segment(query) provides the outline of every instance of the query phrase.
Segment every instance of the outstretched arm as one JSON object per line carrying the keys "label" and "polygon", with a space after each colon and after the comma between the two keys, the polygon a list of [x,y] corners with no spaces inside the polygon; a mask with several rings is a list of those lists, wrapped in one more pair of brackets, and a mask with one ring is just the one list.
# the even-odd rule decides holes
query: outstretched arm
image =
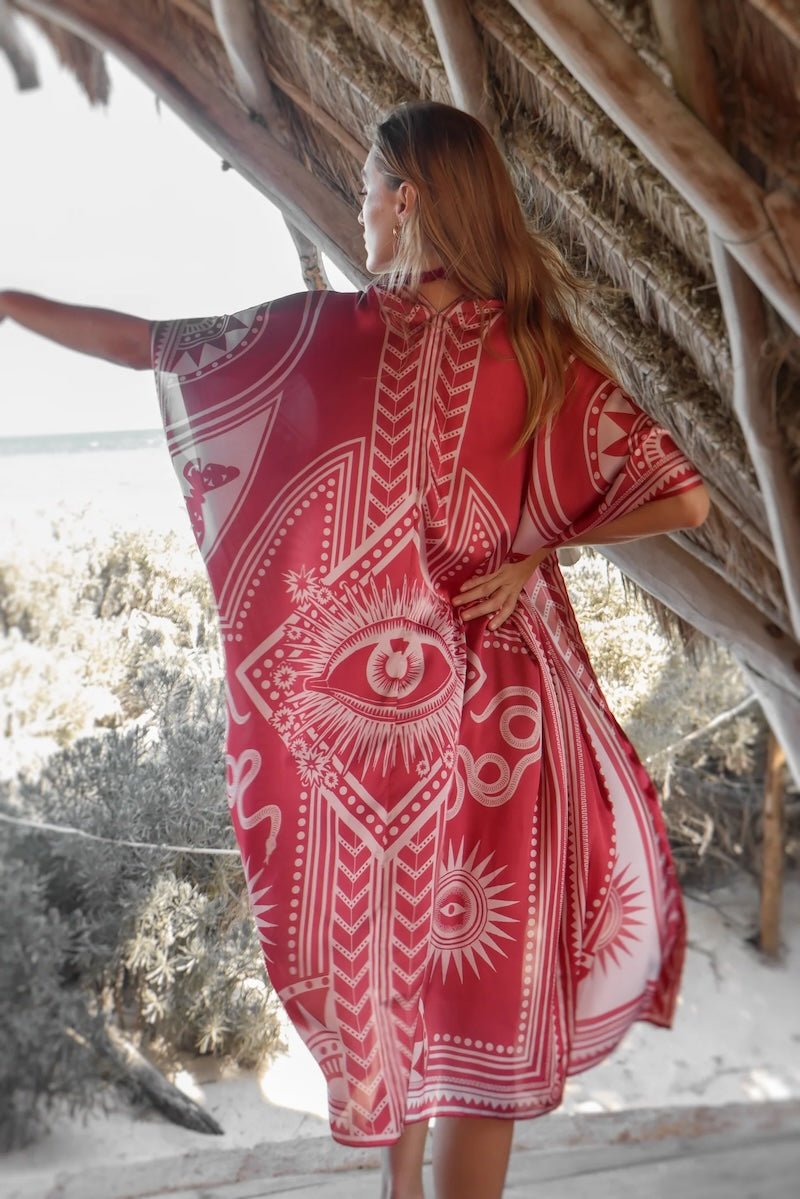
{"label": "outstretched arm", "polygon": [[29,293],[10,291],[0,291],[0,321],[7,317],[23,326],[68,348],[138,370],[150,369],[150,321],[111,310],[66,304]]}

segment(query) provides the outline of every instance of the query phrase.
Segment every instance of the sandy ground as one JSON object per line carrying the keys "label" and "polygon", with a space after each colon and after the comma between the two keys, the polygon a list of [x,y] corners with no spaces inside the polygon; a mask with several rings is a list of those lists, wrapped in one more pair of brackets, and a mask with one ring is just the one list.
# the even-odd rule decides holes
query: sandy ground
{"label": "sandy ground", "polygon": [[[786,884],[783,905],[783,952],[779,962],[768,963],[748,941],[757,927],[758,895],[754,882],[745,877],[708,895],[687,895],[690,935],[683,990],[673,1031],[638,1024],[611,1059],[568,1083],[563,1107],[551,1119],[560,1119],[569,1114],[646,1108],[663,1105],[712,1104],[800,1097],[800,878]],[[183,1130],[152,1116],[134,1115],[123,1107],[85,1119],[56,1119],[49,1134],[36,1144],[6,1156],[0,1163],[1,1190],[24,1186],[26,1195],[47,1194],[57,1177],[78,1172],[82,1163],[125,1166],[202,1150],[249,1147],[267,1141],[281,1141],[326,1134],[325,1093],[320,1072],[299,1039],[287,1029],[288,1051],[260,1076],[206,1079],[200,1063],[176,1080],[213,1113],[225,1130],[223,1138],[210,1138]]]}

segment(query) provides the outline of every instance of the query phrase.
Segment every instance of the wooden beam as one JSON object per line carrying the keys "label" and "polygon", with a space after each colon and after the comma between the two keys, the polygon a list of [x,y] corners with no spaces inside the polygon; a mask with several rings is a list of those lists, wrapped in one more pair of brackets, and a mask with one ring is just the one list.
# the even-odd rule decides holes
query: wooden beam
{"label": "wooden beam", "polygon": [[260,33],[252,0],[211,0],[211,8],[216,27],[225,49],[238,90],[250,112],[258,115],[272,132],[285,142],[287,133],[284,122],[276,104],[269,81],[265,75],[260,52]]}
{"label": "wooden beam", "polygon": [[783,689],[776,687],[772,681],[753,668],[738,652],[734,651],[734,656],[739,664],[746,679],[757,697],[769,724],[786,757],[786,764],[796,785],[800,786],[800,710]]}
{"label": "wooden beam", "polygon": [[784,864],[784,847],[783,842],[785,785],[784,781],[785,755],[775,736],[771,734],[768,741],[764,799],[762,814],[762,843],[759,948],[768,956],[777,957],[780,949],[780,920],[781,898]]}
{"label": "wooden beam", "polygon": [[5,0],[0,0],[0,49],[5,53],[15,78],[18,89],[22,91],[34,89],[40,85],[34,56],[20,28],[10,4]]}
{"label": "wooden beam", "polygon": [[718,142],[725,144],[725,126],[715,78],[714,66],[699,19],[695,0],[649,0],[664,55],[670,69],[676,93],[686,105],[705,125]]}
{"label": "wooden beam", "polygon": [[[710,238],[712,260],[727,328],[733,368],[733,405],[759,484],[786,597],[793,634],[800,639],[800,558],[795,551],[800,521],[800,496],[775,414],[774,370],[763,354],[768,335],[764,304],[760,292],[731,254],[725,242],[712,232]],[[662,49],[679,95],[719,140],[725,135],[713,69],[696,0],[651,0],[651,6],[662,40]]]}
{"label": "wooden beam", "polygon": [[[285,78],[263,52],[263,39],[252,4],[243,0],[212,0],[212,10],[216,22],[215,29],[223,43],[239,92],[251,113],[257,115],[285,146],[289,140],[290,134],[285,121],[276,104],[271,85],[273,84],[330,134],[361,164],[367,149],[309,95]],[[180,0],[180,7],[206,24],[195,0]]]}
{"label": "wooden beam", "polygon": [[368,139],[365,134],[363,143],[356,138],[309,95],[290,81],[272,64],[265,64],[265,70],[270,81],[317,124],[328,133],[349,153],[360,166],[366,157],[368,150]]}
{"label": "wooden beam", "polygon": [[667,536],[659,536],[611,546],[598,547],[602,553],[631,579],[708,637],[729,649],[759,684],[759,698],[770,722],[784,748],[792,775],[800,786],[800,644],[770,625],[759,611],[734,588],[707,566],[690,556]]}
{"label": "wooden beam", "polygon": [[286,225],[297,251],[305,284],[308,290],[328,290],[330,286],[318,247],[300,230],[284,217]]}
{"label": "wooden beam", "polygon": [[787,187],[779,187],[767,194],[765,198],[765,206],[777,236],[781,243],[796,280],[800,283],[800,211]]}
{"label": "wooden beam", "polygon": [[769,527],[786,596],[790,619],[795,636],[800,637],[800,555],[797,550],[800,521],[800,493],[791,469],[784,438],[777,424],[774,391],[774,367],[765,360],[763,349],[767,339],[766,318],[760,293],[720,240],[712,236],[710,243],[718,287],[728,331],[733,369],[733,404],[762,493]]}
{"label": "wooden beam", "polygon": [[423,5],[436,40],[440,56],[446,72],[454,104],[479,120],[496,136],[499,130],[497,115],[488,92],[486,63],[479,36],[467,6],[463,0],[423,0]]}
{"label": "wooden beam", "polygon": [[367,281],[367,273],[356,265],[364,260],[363,241],[355,209],[311,173],[260,123],[250,119],[244,109],[224,95],[211,77],[203,73],[183,55],[178,55],[162,22],[148,10],[116,0],[19,0],[19,9],[33,12],[67,28],[114,54],[139,76],[185,123],[276,205],[358,285]]}
{"label": "wooden beam", "polygon": [[636,52],[588,0],[510,0],[516,10],[611,119],[704,219],[710,229],[718,236],[792,329],[800,335],[800,291],[764,205],[764,192],[711,135],[705,127],[651,71]]}
{"label": "wooden beam", "polygon": [[800,20],[790,14],[779,0],[747,0],[748,5],[760,14],[796,49],[800,50]]}

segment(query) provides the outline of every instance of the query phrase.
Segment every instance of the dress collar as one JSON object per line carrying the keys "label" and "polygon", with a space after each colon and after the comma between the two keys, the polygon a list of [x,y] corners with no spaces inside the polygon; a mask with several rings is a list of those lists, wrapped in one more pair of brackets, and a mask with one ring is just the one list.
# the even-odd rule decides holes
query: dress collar
{"label": "dress collar", "polygon": [[377,304],[385,319],[398,326],[407,328],[427,325],[435,321],[444,321],[463,328],[481,328],[489,325],[504,307],[503,301],[498,299],[463,296],[457,298],[444,308],[437,310],[420,294],[413,294],[403,289],[395,290],[389,289],[378,283],[372,283],[365,294]]}

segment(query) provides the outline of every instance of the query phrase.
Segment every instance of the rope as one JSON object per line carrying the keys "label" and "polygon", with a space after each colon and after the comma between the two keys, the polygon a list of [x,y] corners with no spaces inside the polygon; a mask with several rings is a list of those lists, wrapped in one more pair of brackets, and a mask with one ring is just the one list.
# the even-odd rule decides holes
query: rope
{"label": "rope", "polygon": [[[95,842],[130,848],[156,850],[194,855],[239,856],[239,850],[216,847],[192,847],[113,838],[91,833],[77,828],[32,820],[0,813],[0,822],[64,836],[71,836]],[[758,700],[753,694],[730,709],[720,714],[705,725],[644,759],[647,764],[701,737],[706,733],[744,710]]]}
{"label": "rope", "polygon": [[713,729],[741,712],[758,701],[756,695],[750,695],[738,704],[715,717],[702,727],[686,735],[675,742],[655,752],[644,759],[645,764],[649,764],[658,758],[671,753],[684,745],[700,738]]}
{"label": "rope", "polygon": [[59,835],[76,837],[90,841],[132,848],[158,850],[197,855],[239,856],[239,850],[216,847],[195,847],[153,843],[135,840],[119,839],[103,836],[72,827],[31,820],[0,813],[0,821],[16,826],[54,833]]}

